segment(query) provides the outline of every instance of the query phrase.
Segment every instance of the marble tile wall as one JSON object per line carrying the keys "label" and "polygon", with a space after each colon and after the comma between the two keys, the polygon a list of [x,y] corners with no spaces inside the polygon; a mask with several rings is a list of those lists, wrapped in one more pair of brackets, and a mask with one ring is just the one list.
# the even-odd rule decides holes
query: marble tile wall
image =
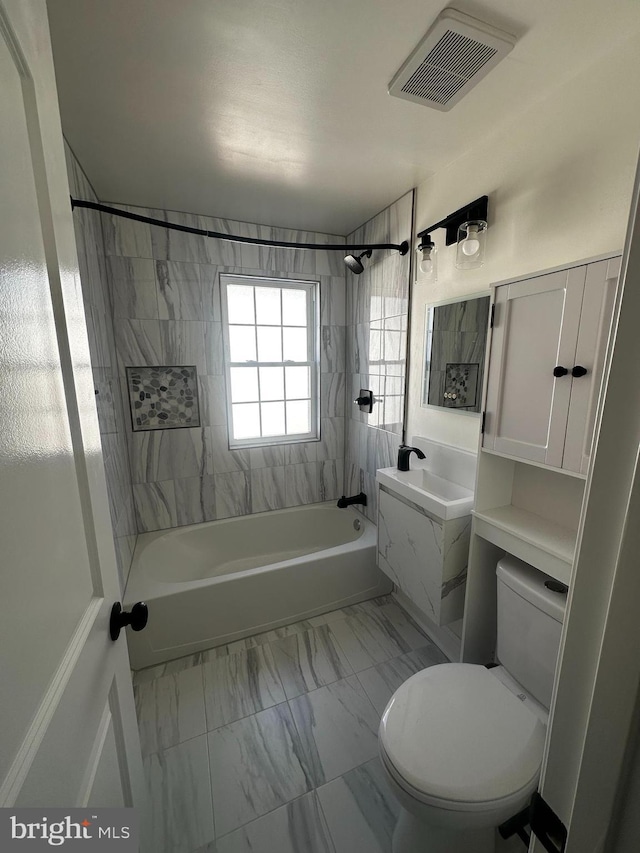
{"label": "marble tile wall", "polygon": [[[81,282],[85,311],[105,469],[110,510],[119,575],[122,589],[126,583],[135,546],[137,531],[128,454],[127,433],[130,429],[128,408],[124,410],[119,383],[113,322],[112,301],[108,277],[100,213],[88,210],[75,209],[74,223]],[[97,197],[70,148],[65,144],[70,193],[77,197],[97,201]]]}
{"label": "marble tile wall", "polygon": [[[166,365],[196,365],[199,381],[201,427],[142,433],[127,431],[138,532],[148,531],[337,498],[343,493],[345,390],[345,269],[341,252],[295,250],[226,242],[103,215],[107,262],[112,282],[117,364],[122,380],[127,366]],[[321,441],[296,445],[277,445],[256,449],[229,450],[226,419],[219,274],[241,274],[319,281],[321,300]],[[157,210],[127,208],[152,217],[221,232],[278,240],[340,243],[345,238]]]}
{"label": "marble tile wall", "polygon": [[[374,252],[372,258],[366,263],[364,272],[357,276],[347,271],[347,326],[346,369],[348,381],[345,453],[345,490],[348,495],[363,490],[369,498],[365,513],[375,523],[377,514],[375,479],[376,469],[394,465],[402,438],[406,368],[407,332],[409,297],[410,254],[402,256],[397,252]],[[411,191],[347,237],[347,242],[394,242],[411,241],[413,196]],[[371,414],[363,413],[351,401],[357,397],[360,388],[371,389],[377,401]]]}

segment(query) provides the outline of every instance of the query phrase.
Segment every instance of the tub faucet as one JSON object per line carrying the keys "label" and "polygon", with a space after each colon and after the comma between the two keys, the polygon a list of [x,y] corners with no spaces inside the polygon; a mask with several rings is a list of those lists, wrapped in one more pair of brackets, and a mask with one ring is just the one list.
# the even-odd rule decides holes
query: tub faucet
{"label": "tub faucet", "polygon": [[397,467],[399,471],[410,471],[410,457],[411,453],[415,452],[419,459],[425,459],[425,455],[419,448],[401,445],[398,452],[398,458]]}
{"label": "tub faucet", "polygon": [[359,504],[365,506],[367,505],[367,498],[366,493],[362,492],[357,495],[349,497],[343,496],[337,500],[337,508],[345,508],[351,505],[355,505]]}

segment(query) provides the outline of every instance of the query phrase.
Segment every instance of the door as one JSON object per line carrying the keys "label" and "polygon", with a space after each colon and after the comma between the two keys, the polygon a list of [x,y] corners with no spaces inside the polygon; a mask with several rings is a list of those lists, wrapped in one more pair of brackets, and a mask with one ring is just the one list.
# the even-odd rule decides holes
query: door
{"label": "door", "polygon": [[560,467],[562,462],[571,390],[571,374],[553,375],[556,368],[570,370],[574,362],[586,268],[578,267],[500,286],[496,290],[494,323],[487,390],[486,419],[483,446],[487,449],[539,463]]}
{"label": "door", "polygon": [[[638,451],[640,436],[640,336],[637,331],[640,314],[640,216],[640,167],[636,176],[620,280],[613,313],[612,336],[605,359],[605,381],[597,409],[593,459],[588,476],[554,690],[540,788],[541,795],[567,828],[566,853],[593,853],[616,850],[616,804],[623,801],[627,782],[625,762],[629,741],[636,735],[637,721],[634,717],[640,682],[640,640],[638,555],[640,548],[640,473]],[[534,838],[530,848],[533,853],[545,853],[542,843]]]}
{"label": "door", "polygon": [[[589,264],[587,267],[578,338],[573,368],[570,402],[562,467],[567,470],[584,474],[588,471],[595,424],[595,415],[602,378],[608,336],[620,267],[620,257]],[[583,368],[586,372],[582,375],[575,369]]]}
{"label": "door", "polygon": [[120,597],[109,517],[76,254],[47,20],[45,0],[0,0],[0,509],[1,574],[0,675],[2,686],[2,724],[0,728],[0,806],[141,806],[142,770],[125,637],[112,644],[108,631],[110,608]]}

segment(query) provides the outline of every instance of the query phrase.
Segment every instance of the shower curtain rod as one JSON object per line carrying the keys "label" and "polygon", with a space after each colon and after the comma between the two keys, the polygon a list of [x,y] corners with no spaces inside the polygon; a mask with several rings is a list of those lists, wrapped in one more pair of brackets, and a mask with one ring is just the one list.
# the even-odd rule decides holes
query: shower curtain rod
{"label": "shower curtain rod", "polygon": [[109,206],[94,202],[71,198],[72,211],[75,207],[91,209],[116,216],[153,225],[164,228],[234,242],[288,248],[333,251],[342,251],[376,249],[381,250],[397,250],[401,255],[405,255],[409,249],[409,244],[407,240],[399,244],[388,243],[368,244],[325,244],[279,241],[239,236],[196,228],[140,215]]}

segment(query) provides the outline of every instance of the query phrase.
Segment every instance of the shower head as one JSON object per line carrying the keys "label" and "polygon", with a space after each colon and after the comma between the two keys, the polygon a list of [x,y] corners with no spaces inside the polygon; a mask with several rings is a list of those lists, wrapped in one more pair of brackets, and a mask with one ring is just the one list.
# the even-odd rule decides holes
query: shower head
{"label": "shower head", "polygon": [[364,271],[364,266],[360,259],[364,257],[369,258],[372,256],[372,250],[368,249],[357,256],[350,254],[345,257],[344,261],[346,265],[354,274],[359,275]]}

